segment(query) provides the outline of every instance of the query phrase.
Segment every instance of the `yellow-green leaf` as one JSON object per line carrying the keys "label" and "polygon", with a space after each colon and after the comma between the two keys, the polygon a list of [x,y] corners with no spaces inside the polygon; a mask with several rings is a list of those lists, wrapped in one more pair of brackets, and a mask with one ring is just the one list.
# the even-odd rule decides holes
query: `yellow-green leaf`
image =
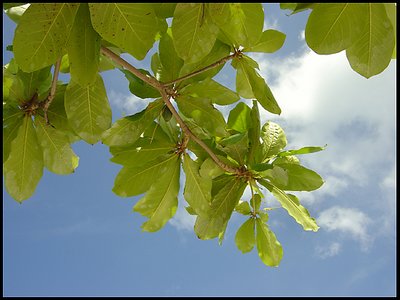
{"label": "yellow-green leaf", "polygon": [[68,137],[63,131],[54,129],[51,125],[47,125],[43,117],[39,116],[35,117],[36,132],[38,139],[43,151],[44,166],[52,172],[62,175],[73,173],[78,165],[79,157],[75,155],[70,145]]}
{"label": "yellow-green leaf", "polygon": [[270,230],[266,224],[261,221],[261,219],[256,219],[257,241],[257,245],[258,255],[265,265],[272,267],[277,267],[279,264],[283,256],[283,250],[281,245],[277,239],[274,233]]}
{"label": "yellow-green leaf", "polygon": [[392,24],[386,13],[385,7],[383,3],[367,3],[367,24],[359,35],[359,39],[348,48],[346,52],[347,57],[353,70],[365,77],[368,78],[382,72],[390,63],[395,45],[395,37]]}
{"label": "yellow-green leaf", "polygon": [[67,46],[68,56],[71,75],[73,80],[82,86],[94,83],[98,71],[101,41],[99,34],[93,29],[91,22],[89,9],[87,3],[81,3],[77,12],[75,20]]}
{"label": "yellow-green leaf", "polygon": [[22,16],[16,29],[13,43],[13,47],[15,58],[20,68],[25,72],[32,72],[55,63],[65,52],[65,49],[79,4],[80,3],[32,3]]}
{"label": "yellow-green leaf", "polygon": [[150,219],[141,226],[144,231],[154,232],[160,230],[166,223],[169,219],[173,217],[177,209],[178,203],[177,197],[179,190],[179,186],[180,164],[177,156],[175,154],[174,158],[168,164],[166,168],[150,188],[144,197],[136,203],[133,210],[140,213],[144,216],[148,217]]}
{"label": "yellow-green leaf", "polygon": [[105,40],[117,46],[131,54],[138,60],[142,60],[154,44],[156,35],[159,31],[159,22],[151,3],[90,3],[89,5],[93,27]]}
{"label": "yellow-green leaf", "polygon": [[211,193],[212,181],[210,177],[204,177],[199,174],[199,167],[198,163],[192,160],[188,154],[185,154],[184,159],[183,165],[183,169],[186,175],[186,181],[185,185],[184,194],[185,199],[197,215],[204,215],[208,212],[211,200]]}
{"label": "yellow-green leaf", "polygon": [[101,134],[111,126],[112,116],[111,111],[103,81],[100,75],[97,75],[96,81],[92,84],[81,87],[78,83],[71,81],[68,85],[65,94],[65,108],[69,123],[75,132],[88,143],[93,144],[97,143],[101,139]]}
{"label": "yellow-green leaf", "polygon": [[23,119],[23,124],[19,127],[17,135],[11,143],[10,155],[4,165],[5,186],[8,192],[16,201],[21,202],[32,196],[43,173],[43,152],[39,145],[38,141],[31,117],[27,115]]}
{"label": "yellow-green leaf", "polygon": [[235,242],[238,248],[242,253],[246,253],[251,251],[256,243],[255,232],[255,219],[251,217],[241,225],[237,232],[235,236]]}

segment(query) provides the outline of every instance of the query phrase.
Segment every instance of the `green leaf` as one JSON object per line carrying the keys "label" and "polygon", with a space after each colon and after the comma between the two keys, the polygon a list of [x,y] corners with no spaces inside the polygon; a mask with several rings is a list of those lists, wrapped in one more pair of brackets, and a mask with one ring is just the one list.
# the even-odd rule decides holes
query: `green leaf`
{"label": "green leaf", "polygon": [[[283,164],[283,163],[278,166],[274,166],[273,170],[267,170],[263,175],[267,178],[277,187],[283,190],[290,191],[312,191],[317,189],[322,186],[324,182],[320,175],[315,172],[300,165],[296,164]],[[285,176],[284,180],[279,179],[280,176]],[[279,174],[277,174],[277,170],[281,170]]]}
{"label": "green leaf", "polygon": [[5,106],[7,107],[3,107],[3,164],[9,156],[11,147],[11,143],[16,137],[19,129],[23,122],[24,115],[22,111],[15,107],[9,106]]}
{"label": "green leaf", "polygon": [[[160,93],[153,87],[146,83],[142,80],[129,71],[128,70],[120,69],[125,75],[129,82],[129,89],[131,93],[143,99],[150,98],[155,98],[160,97]],[[146,75],[150,75],[151,74],[147,71],[142,69],[138,69],[141,73]]]}
{"label": "green leaf", "polygon": [[251,126],[251,110],[245,103],[241,102],[239,103],[238,103],[234,109],[232,109],[229,115],[227,124],[229,129],[233,129],[239,132],[243,133],[248,131],[248,130]]}
{"label": "green leaf", "polygon": [[234,103],[240,99],[239,95],[224,86],[213,80],[209,78],[207,78],[200,82],[195,82],[184,87],[180,92],[181,95],[188,95],[193,97],[197,97],[210,99],[214,103],[220,105],[228,105]]}
{"label": "green leaf", "polygon": [[281,32],[276,30],[271,29],[269,30],[265,30],[262,34],[260,39],[257,44],[253,46],[248,48],[245,48],[241,51],[246,52],[256,52],[269,53],[273,53],[277,51],[283,46],[286,36],[285,34]]}
{"label": "green leaf", "polygon": [[237,69],[236,84],[236,88],[239,95],[243,97],[248,99],[252,98],[256,98],[259,103],[268,111],[275,114],[280,114],[281,110],[278,105],[271,91],[265,81],[251,65],[249,65],[250,61],[244,54],[243,57],[239,59],[235,58],[232,62],[232,66]]}
{"label": "green leaf", "polygon": [[16,29],[13,44],[15,58],[20,68],[25,72],[32,72],[55,63],[65,52],[65,48],[74,20],[79,4],[77,3],[32,3],[22,16]]}
{"label": "green leaf", "polygon": [[138,139],[148,126],[150,126],[154,119],[160,114],[164,104],[160,99],[150,103],[147,108],[136,114],[126,117],[120,119],[113,124],[111,128],[104,132],[102,136],[102,142],[109,146],[121,146],[133,143]]}
{"label": "green leaf", "polygon": [[303,229],[307,231],[311,230],[316,232],[320,228],[316,223],[315,219],[310,217],[308,210],[301,205],[297,197],[291,194],[287,194],[283,191],[271,183],[270,183],[265,180],[258,180],[261,184],[267,188],[281,204],[283,208],[285,208],[291,217],[292,216],[296,221],[296,222],[302,225]]}
{"label": "green leaf", "polygon": [[358,37],[361,37],[346,50],[346,55],[353,70],[365,77],[369,78],[382,72],[390,63],[395,45],[395,37],[393,28],[390,20],[387,16],[384,4],[382,3],[367,3],[367,25]]}
{"label": "green leaf", "polygon": [[39,98],[47,97],[49,89],[50,89],[52,81],[52,75],[50,71],[51,69],[49,66],[44,68],[30,73],[26,73],[19,69],[17,75],[21,80],[24,87],[23,93],[24,97],[23,100],[30,100],[36,92],[39,96]]}
{"label": "green leaf", "polygon": [[15,104],[21,104],[25,99],[25,92],[24,85],[20,77],[15,74],[12,73],[10,69],[10,64],[8,64],[7,67],[3,67],[3,102],[9,103],[13,102]]}
{"label": "green leaf", "polygon": [[393,28],[395,40],[395,43],[392,56],[392,59],[396,59],[396,51],[397,45],[396,47],[397,42],[396,27],[397,29],[396,12],[396,4],[394,3],[384,3],[384,4],[386,11],[388,17],[391,22]]}
{"label": "green leaf", "polygon": [[308,19],[305,31],[305,38],[308,46],[318,54],[330,54],[337,53],[347,48],[359,38],[365,25],[365,17],[368,13],[366,4],[352,3],[320,3],[315,5]]}
{"label": "green leaf", "polygon": [[70,142],[71,143],[80,139],[80,138],[73,130],[69,123],[65,109],[65,92],[67,87],[67,83],[62,85],[57,85],[56,89],[56,93],[50,106],[49,107],[47,112],[49,121],[52,126],[59,131],[63,131],[68,137]]}
{"label": "green leaf", "polygon": [[223,151],[227,154],[233,159],[241,165],[244,165],[246,161],[246,157],[248,152],[248,140],[247,133],[241,133],[234,135],[224,139],[220,141],[220,145],[224,146],[220,148]]}
{"label": "green leaf", "polygon": [[170,141],[153,139],[148,137],[138,139],[135,143],[123,146],[111,146],[110,151],[113,156],[110,160],[115,163],[130,167],[139,166],[144,164],[160,156],[167,154],[173,150],[175,146]]}
{"label": "green leaf", "polygon": [[287,144],[286,136],[282,128],[277,124],[271,121],[269,121],[263,125],[261,133],[261,137],[263,141],[263,161],[264,161],[280,152]]}
{"label": "green leaf", "polygon": [[[201,69],[214,63],[229,55],[230,53],[230,47],[222,42],[218,40],[216,40],[211,52],[198,62],[192,63],[185,62],[180,72],[179,77],[181,77]],[[223,64],[217,67],[216,67],[185,80],[178,85],[182,87],[189,83],[197,81],[201,81],[207,78],[212,78],[222,69],[224,65]]]}
{"label": "green leaf", "polygon": [[206,215],[209,209],[210,204],[211,200],[211,193],[212,181],[210,177],[202,177],[199,173],[199,164],[191,159],[188,154],[185,154],[183,164],[183,169],[186,175],[186,180],[184,192],[184,197],[190,206],[196,213],[196,214],[201,216]]}
{"label": "green leaf", "polygon": [[177,3],[154,3],[154,8],[156,15],[160,18],[168,18],[173,17],[175,8],[176,8]]}
{"label": "green leaf", "polygon": [[168,220],[174,216],[178,205],[178,199],[177,197],[179,190],[180,163],[176,154],[174,158],[168,165],[168,166],[159,178],[154,183],[144,197],[136,203],[133,210],[149,218],[141,227],[144,231],[153,232],[160,230],[165,225]]}
{"label": "green leaf", "polygon": [[82,86],[94,83],[97,77],[99,63],[101,40],[100,36],[93,28],[91,22],[89,9],[87,3],[81,3],[77,12],[74,24],[72,28],[67,47],[70,69],[72,79]]}
{"label": "green leaf", "polygon": [[273,165],[290,164],[300,164],[300,163],[299,159],[295,156],[289,155],[290,156],[279,157],[277,158],[273,161]]}
{"label": "green leaf", "polygon": [[218,28],[214,23],[210,17],[207,10],[207,5],[203,3],[178,3],[175,9],[171,27],[172,29],[173,40],[176,51],[183,60],[188,63],[194,63],[199,61],[207,55],[212,49],[217,37],[218,32]]}
{"label": "green leaf", "polygon": [[105,40],[115,45],[133,55],[136,59],[141,60],[145,57],[147,53],[152,47],[155,41],[156,34],[160,31],[161,24],[154,11],[152,4],[148,3],[90,3],[89,6],[93,27]]}
{"label": "green leaf", "polygon": [[178,55],[175,49],[172,37],[171,28],[169,28],[166,33],[162,35],[159,44],[159,55],[160,61],[164,71],[163,74],[163,81],[171,81],[179,77],[179,73],[184,63],[184,62]]}
{"label": "green leaf", "polygon": [[43,152],[44,166],[52,172],[57,174],[64,175],[69,174],[74,172],[78,165],[79,159],[75,154],[70,146],[68,136],[64,132],[54,129],[51,125],[47,125],[43,117],[39,116],[35,116],[36,133]]}
{"label": "green leaf", "polygon": [[317,152],[321,151],[325,149],[327,145],[323,146],[325,147],[321,147],[317,146],[318,147],[313,146],[305,147],[295,150],[290,150],[279,152],[277,156],[280,157],[282,157],[294,155],[305,154]]}
{"label": "green leaf", "polygon": [[250,218],[242,224],[238,230],[235,236],[235,242],[238,248],[242,253],[246,253],[251,251],[255,245],[256,244],[255,231],[255,222],[256,222],[254,218]]}
{"label": "green leaf", "polygon": [[268,226],[259,219],[256,220],[257,240],[257,245],[258,255],[265,265],[272,267],[277,267],[279,264],[283,256],[283,250],[281,245],[277,239],[275,235],[268,227]]}
{"label": "green leaf", "polygon": [[223,174],[224,174],[224,170],[219,167],[210,157],[207,157],[203,162],[201,165],[199,172],[199,173],[202,177],[209,178],[213,179]]}
{"label": "green leaf", "polygon": [[248,157],[247,159],[249,164],[253,164],[262,160],[263,159],[260,159],[261,154],[260,129],[260,118],[257,101],[253,100],[253,107],[252,107],[250,115],[251,119],[251,126],[248,131],[249,144]]}
{"label": "green leaf", "polygon": [[186,95],[182,95],[176,99],[176,102],[180,111],[187,117],[193,119],[197,124],[205,129],[213,135],[222,137],[227,135],[226,128],[226,124],[224,118],[222,114],[219,110],[215,109],[210,100],[205,98],[192,97]]}
{"label": "green leaf", "polygon": [[152,185],[160,176],[160,174],[164,174],[169,168],[171,163],[175,164],[176,158],[176,154],[160,156],[155,159],[150,161],[143,165],[130,167],[123,167],[116,177],[113,189],[113,192],[119,196],[123,197],[127,197],[134,196],[141,194],[147,191]]}
{"label": "green leaf", "polygon": [[240,202],[236,205],[235,210],[237,212],[244,215],[250,215],[251,211],[251,209],[249,203],[250,202],[244,201],[238,201]]}
{"label": "green leaf", "polygon": [[198,216],[194,228],[197,235],[200,239],[211,239],[217,237],[221,233],[223,233],[234,209],[243,193],[246,186],[245,182],[234,177],[229,177],[229,181],[222,187],[212,200],[210,210],[206,216]]}
{"label": "green leaf", "polygon": [[9,156],[4,165],[5,188],[8,192],[16,201],[21,202],[32,196],[43,173],[43,154],[38,142],[36,134],[33,125],[32,120],[30,116],[25,116],[22,125],[19,127],[17,135],[11,143],[11,148]]}
{"label": "green leaf", "polygon": [[97,75],[96,83],[81,87],[78,83],[71,81],[68,85],[65,92],[65,109],[68,119],[70,125],[77,134],[88,143],[93,144],[97,143],[101,139],[101,134],[111,126],[112,116],[111,111],[103,81],[100,75]]}
{"label": "green leaf", "polygon": [[210,4],[210,13],[213,19],[218,25],[233,46],[239,47],[240,45],[244,47],[250,47],[256,44],[259,40],[262,33],[264,22],[264,12],[261,3],[231,3],[227,4]]}

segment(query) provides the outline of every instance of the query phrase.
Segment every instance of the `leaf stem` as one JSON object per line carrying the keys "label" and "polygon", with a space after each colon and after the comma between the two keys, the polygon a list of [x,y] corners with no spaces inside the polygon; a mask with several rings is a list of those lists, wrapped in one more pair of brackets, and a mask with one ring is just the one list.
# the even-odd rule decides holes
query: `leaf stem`
{"label": "leaf stem", "polygon": [[178,83],[182,81],[195,76],[199,74],[219,66],[223,64],[229,60],[237,56],[238,54],[238,52],[236,52],[232,54],[223,58],[216,62],[198,70],[188,74],[181,77],[165,83],[162,84],[165,86],[167,86]]}
{"label": "leaf stem", "polygon": [[61,64],[61,57],[56,61],[55,66],[54,73],[51,87],[50,92],[47,98],[44,102],[43,109],[44,114],[44,118],[46,122],[47,125],[49,125],[49,121],[47,112],[49,107],[54,99],[56,91],[57,84],[58,78],[59,73]]}
{"label": "leaf stem", "polygon": [[[172,104],[170,98],[174,91],[169,86],[171,83],[164,84],[160,82],[152,76],[144,74],[122,58],[105,47],[101,46],[101,53],[128,70],[133,73],[133,74],[159,91],[164,102],[180,126],[186,136],[190,138],[206,151],[218,166],[227,172],[240,175],[243,175],[243,170],[239,168],[235,168],[228,165],[221,161],[211,149],[199,138],[192,132],[180,116]],[[218,66],[239,53],[235,51],[235,53],[224,58],[213,64],[195,72],[187,75],[179,79],[178,80],[181,81],[188,78],[200,73],[211,68]],[[178,82],[176,79],[173,83]]]}

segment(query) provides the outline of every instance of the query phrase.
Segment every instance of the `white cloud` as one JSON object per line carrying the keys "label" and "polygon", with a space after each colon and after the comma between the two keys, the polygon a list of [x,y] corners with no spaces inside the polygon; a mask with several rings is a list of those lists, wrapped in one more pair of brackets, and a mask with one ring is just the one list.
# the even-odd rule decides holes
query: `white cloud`
{"label": "white cloud", "polygon": [[371,223],[370,218],[366,214],[362,212],[357,209],[334,206],[322,212],[317,219],[317,224],[323,229],[329,231],[337,231],[342,233],[345,237],[349,237],[354,239],[360,242],[361,246],[364,251],[368,250],[371,245],[373,239],[367,230]]}
{"label": "white cloud", "polygon": [[339,254],[341,250],[341,244],[337,242],[334,242],[327,246],[317,246],[315,249],[317,256],[323,259],[324,259],[335,256]]}
{"label": "white cloud", "polygon": [[123,116],[127,115],[131,115],[141,111],[141,110],[145,109],[150,102],[154,100],[155,99],[148,98],[150,99],[142,99],[132,94],[128,94],[128,95],[121,93],[117,91],[111,90],[108,97],[110,102],[112,106],[120,110]]}
{"label": "white cloud", "polygon": [[259,63],[261,72],[268,83],[282,109],[281,116],[272,115],[264,111],[262,115],[263,122],[272,119],[279,123],[287,134],[289,143],[288,148],[298,148],[311,145],[321,146],[327,144],[327,149],[320,153],[300,156],[301,161],[328,179],[334,179],[334,183],[328,189],[335,189],[335,194],[351,185],[365,186],[372,178],[376,180],[376,174],[371,172],[381,164],[390,163],[394,156],[395,130],[395,61],[384,72],[367,80],[351,69],[344,52],[333,55],[322,56],[307,50],[303,55],[286,58],[276,58],[269,60],[260,55],[255,57]]}

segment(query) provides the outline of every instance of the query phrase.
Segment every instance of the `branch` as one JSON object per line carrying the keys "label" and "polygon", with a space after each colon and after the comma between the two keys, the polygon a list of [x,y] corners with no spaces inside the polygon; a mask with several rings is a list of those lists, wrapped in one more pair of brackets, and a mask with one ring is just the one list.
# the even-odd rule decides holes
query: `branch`
{"label": "branch", "polygon": [[162,84],[165,86],[167,86],[178,83],[182,81],[195,76],[199,74],[219,66],[223,64],[229,60],[237,56],[239,52],[236,52],[232,54],[223,58],[216,62],[203,68],[189,74],[183,76],[177,79],[164,83]]}
{"label": "branch", "polygon": [[54,99],[56,91],[56,89],[58,78],[61,62],[61,58],[59,58],[56,63],[55,66],[54,72],[53,79],[50,92],[47,98],[44,103],[43,107],[44,117],[47,125],[49,125],[49,121],[47,112],[50,105]]}
{"label": "branch", "polygon": [[[184,134],[194,141],[201,147],[205,150],[218,166],[227,172],[237,174],[242,174],[242,170],[238,168],[234,168],[222,162],[208,146],[192,132],[180,116],[170,101],[170,96],[171,90],[168,86],[168,84],[163,84],[153,77],[148,75],[143,74],[137,69],[129,63],[119,56],[114,53],[110,50],[102,46],[101,49],[101,53],[131,72],[136,76],[153,87],[157,89],[160,93],[165,104],[175,118],[177,122],[183,130]],[[183,80],[199,73],[209,69],[217,66],[223,63],[229,59],[237,55],[238,52],[231,55],[226,57],[215,63],[200,70],[185,76],[178,80]],[[177,80],[173,81],[176,82]]]}
{"label": "branch", "polygon": [[163,88],[162,84],[156,79],[154,77],[142,73],[118,55],[113,52],[107,48],[103,46],[101,46],[101,53],[117,63],[123,67],[128,70],[143,81],[147,83],[158,90],[161,91]]}

